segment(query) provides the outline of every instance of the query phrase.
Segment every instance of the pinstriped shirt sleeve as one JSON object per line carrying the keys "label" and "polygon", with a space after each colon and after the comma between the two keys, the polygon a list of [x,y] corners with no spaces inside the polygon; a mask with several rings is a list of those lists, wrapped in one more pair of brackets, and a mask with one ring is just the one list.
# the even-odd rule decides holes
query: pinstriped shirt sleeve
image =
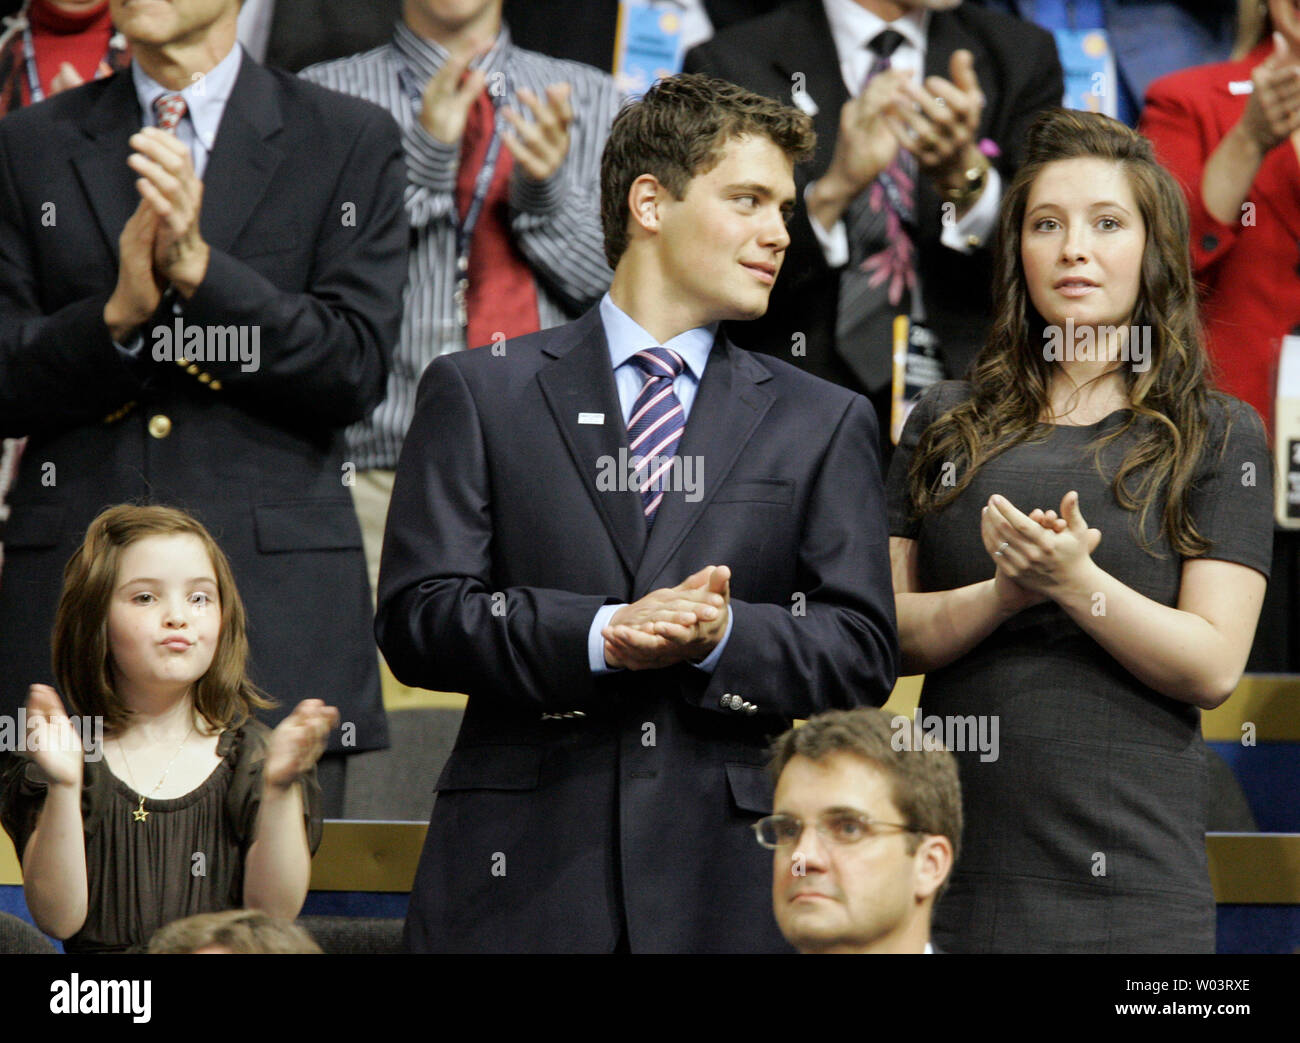
{"label": "pinstriped shirt sleeve", "polygon": [[543,98],[546,85],[562,82],[570,83],[574,120],[570,130],[569,151],[560,170],[544,183],[530,181],[516,164],[510,185],[511,224],[521,251],[549,288],[575,311],[583,310],[603,294],[613,276],[605,261],[599,207],[601,156],[611,123],[622,101],[611,78],[578,63],[547,60],[538,63],[533,55],[524,53],[515,76],[518,86],[525,86]]}
{"label": "pinstriped shirt sleeve", "polygon": [[[433,49],[398,22],[393,42],[365,53],[309,67],[299,75],[321,85],[371,101],[390,112],[401,128],[408,171],[405,202],[411,233],[404,317],[383,403],[366,420],[347,429],[348,444],[357,468],[394,468],[413,414],[419,377],[436,356],[465,349],[465,332],[457,320],[453,295],[456,281],[455,192],[460,146],[437,141],[418,122],[420,100],[402,80],[415,72],[421,87],[440,60]],[[568,82],[575,114],[569,151],[559,172],[541,185],[525,179],[516,164],[510,187],[511,222],[516,241],[534,275],[541,328],[562,324],[597,302],[613,277],[604,259],[599,212],[599,163],[608,131],[621,100],[612,79],[596,69],[514,48],[505,29],[492,67],[504,70],[512,92],[524,86],[542,98],[547,85]],[[527,108],[511,98],[517,111]]]}

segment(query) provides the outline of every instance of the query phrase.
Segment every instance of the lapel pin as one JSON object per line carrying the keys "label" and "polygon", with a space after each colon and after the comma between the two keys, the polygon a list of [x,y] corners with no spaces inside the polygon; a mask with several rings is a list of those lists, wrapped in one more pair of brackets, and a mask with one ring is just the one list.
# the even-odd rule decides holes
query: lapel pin
{"label": "lapel pin", "polygon": [[579,412],[577,420],[580,425],[603,425],[605,420],[605,416],[603,412]]}

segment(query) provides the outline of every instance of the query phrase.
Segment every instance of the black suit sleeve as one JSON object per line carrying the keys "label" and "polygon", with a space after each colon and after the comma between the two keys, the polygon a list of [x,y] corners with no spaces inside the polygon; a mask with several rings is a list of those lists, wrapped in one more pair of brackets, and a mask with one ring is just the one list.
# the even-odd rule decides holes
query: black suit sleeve
{"label": "black suit sleeve", "polygon": [[404,206],[405,160],[399,133],[391,117],[378,111],[362,126],[320,225],[309,283],[303,293],[285,292],[240,260],[213,248],[205,278],[183,309],[186,323],[260,326],[262,357],[257,368],[246,372],[239,361],[213,363],[205,368],[235,396],[266,408],[287,410],[334,428],[361,420],[383,399],[389,357],[401,323],[401,294],[394,290],[405,282],[408,228]]}
{"label": "black suit sleeve", "polygon": [[597,691],[587,658],[587,634],[598,608],[617,599],[532,587],[495,587],[492,576],[492,504],[489,486],[489,465],[477,404],[460,370],[448,356],[430,364],[420,384],[415,414],[400,457],[385,534],[379,582],[376,639],[395,676],[405,684],[466,694],[495,702],[506,700],[543,711],[572,709],[590,700]]}
{"label": "black suit sleeve", "polygon": [[136,395],[142,383],[134,367],[122,360],[101,317],[109,296],[108,291],[70,303],[47,315],[43,314],[39,281],[31,245],[37,235],[57,235],[58,210],[52,201],[47,207],[24,199],[18,190],[9,156],[22,146],[0,130],[0,436],[18,436],[53,427],[61,428],[100,418]]}
{"label": "black suit sleeve", "polygon": [[855,395],[832,437],[812,493],[797,554],[797,586],[789,603],[746,603],[733,600],[734,625],[728,643],[710,679],[697,681],[688,699],[707,709],[720,710],[722,697],[730,693],[757,705],[760,711],[797,719],[830,709],[884,704],[895,684],[898,665],[897,632],[875,414],[867,399]]}

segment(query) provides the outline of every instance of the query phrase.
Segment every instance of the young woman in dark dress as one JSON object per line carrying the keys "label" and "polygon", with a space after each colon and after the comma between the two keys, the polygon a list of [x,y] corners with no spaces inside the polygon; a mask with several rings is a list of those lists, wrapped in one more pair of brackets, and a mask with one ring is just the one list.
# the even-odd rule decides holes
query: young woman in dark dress
{"label": "young woman in dark dress", "polygon": [[22,861],[25,898],[35,922],[72,952],[118,951],[146,945],[154,930],[180,917],[248,905],[290,920],[298,914],[307,893],[311,853],[320,841],[321,817],[314,767],[338,712],[317,700],[305,700],[271,732],[250,716],[254,708],[270,705],[247,680],[244,613],[226,557],[205,529],[185,513],[162,507],[118,506],[97,516],[67,567],[53,638],[56,679],[78,721],[102,722],[102,743],[93,729],[75,729],[53,687],[33,684],[27,705],[29,752],[9,758],[0,777],[0,815]]}
{"label": "young woman in dark dress", "polygon": [[1262,424],[1250,406],[1209,389],[1188,255],[1186,208],[1177,183],[1154,161],[1149,143],[1120,123],[1095,114],[1052,109],[1030,131],[1026,161],[1002,201],[995,285],[997,316],[969,382],[945,382],[929,389],[909,419],[890,471],[891,546],[904,673],[926,673],[921,713],[942,718],[996,717],[997,749],[959,751],[967,826],[963,857],[935,920],[935,941],[947,951],[1213,951],[1215,912],[1204,847],[1205,771],[1199,714],[1225,701],[1244,670],[1267,581],[1272,541],[1272,472]]}

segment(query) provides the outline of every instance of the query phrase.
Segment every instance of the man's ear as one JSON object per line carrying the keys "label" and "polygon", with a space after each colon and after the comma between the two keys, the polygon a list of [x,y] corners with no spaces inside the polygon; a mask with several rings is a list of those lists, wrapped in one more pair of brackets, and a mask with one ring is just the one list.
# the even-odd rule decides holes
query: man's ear
{"label": "man's ear", "polygon": [[951,842],[945,835],[924,835],[914,856],[914,892],[917,899],[921,901],[932,898],[950,874],[953,866],[953,850]]}
{"label": "man's ear", "polygon": [[657,233],[660,226],[660,216],[659,207],[666,194],[666,190],[654,175],[646,173],[638,176],[629,189],[628,200],[629,213],[632,221],[646,232]]}

